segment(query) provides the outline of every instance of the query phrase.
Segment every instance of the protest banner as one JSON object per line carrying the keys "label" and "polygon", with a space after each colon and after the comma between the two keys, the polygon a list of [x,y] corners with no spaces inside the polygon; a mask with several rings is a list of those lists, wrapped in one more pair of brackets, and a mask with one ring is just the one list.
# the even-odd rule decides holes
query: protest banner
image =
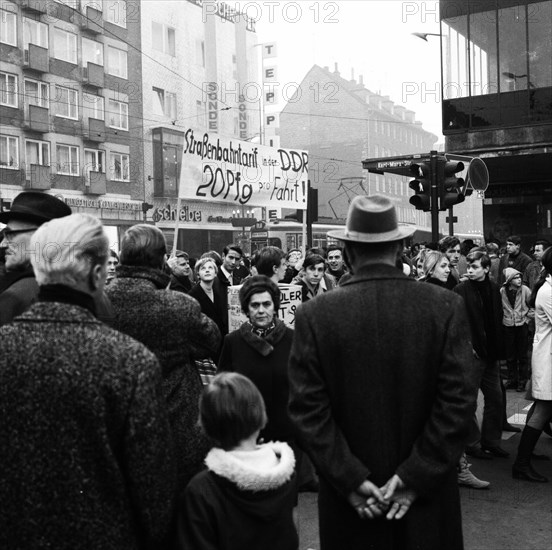
{"label": "protest banner", "polygon": [[199,131],[188,128],[185,132],[179,188],[179,199],[209,200],[233,204],[239,206],[248,204],[252,206],[288,208],[296,210],[307,210],[308,164],[308,155],[306,151],[270,147]]}
{"label": "protest banner", "polygon": [[[280,294],[280,308],[276,315],[290,328],[294,328],[295,315],[297,308],[302,303],[302,291],[300,286],[296,285],[279,284]],[[228,287],[228,312],[229,332],[239,329],[242,324],[248,320],[242,311],[239,299],[239,292],[241,285]]]}

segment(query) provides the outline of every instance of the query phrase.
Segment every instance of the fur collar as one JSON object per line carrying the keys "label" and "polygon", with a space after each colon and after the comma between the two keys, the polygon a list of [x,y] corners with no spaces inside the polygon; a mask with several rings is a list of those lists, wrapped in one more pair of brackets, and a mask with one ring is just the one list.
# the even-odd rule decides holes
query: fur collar
{"label": "fur collar", "polygon": [[252,327],[250,323],[246,322],[239,327],[240,335],[248,345],[249,345],[264,357],[268,356],[274,351],[274,347],[280,342],[286,333],[287,328],[284,322],[279,319],[275,319],[275,327],[264,339],[252,331]]}
{"label": "fur collar", "polygon": [[[295,459],[292,449],[284,442],[270,442],[259,446],[256,451],[251,451],[247,461],[241,459],[234,454],[215,447],[208,454],[205,460],[206,465],[210,471],[234,483],[241,490],[247,490],[255,492],[273,490],[279,488],[291,479],[295,469]],[[266,462],[267,453],[274,453],[276,460],[276,466],[269,468],[259,467],[261,462]],[[256,462],[260,463],[256,468]]]}

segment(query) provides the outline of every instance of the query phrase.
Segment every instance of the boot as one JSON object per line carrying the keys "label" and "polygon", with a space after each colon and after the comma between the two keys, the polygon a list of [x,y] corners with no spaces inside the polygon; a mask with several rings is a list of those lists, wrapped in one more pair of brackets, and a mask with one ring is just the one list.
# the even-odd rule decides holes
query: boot
{"label": "boot", "polygon": [[541,430],[537,430],[526,425],[521,436],[516,460],[512,467],[512,477],[515,479],[519,479],[534,482],[546,482],[549,480],[544,476],[543,476],[533,469],[530,462],[531,455],[541,434]]}
{"label": "boot", "polygon": [[467,461],[466,455],[467,454],[463,453],[460,459],[458,466],[458,471],[457,475],[458,485],[472,488],[477,489],[486,489],[490,487],[490,482],[484,481],[477,478],[469,469],[470,465]]}

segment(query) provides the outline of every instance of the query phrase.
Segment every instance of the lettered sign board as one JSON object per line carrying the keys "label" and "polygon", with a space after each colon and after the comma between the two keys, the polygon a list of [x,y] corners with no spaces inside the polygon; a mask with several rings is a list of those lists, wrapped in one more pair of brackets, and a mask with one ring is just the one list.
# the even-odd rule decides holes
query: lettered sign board
{"label": "lettered sign board", "polygon": [[[302,301],[302,290],[300,286],[294,285],[279,284],[280,294],[280,308],[278,312],[278,316],[289,328],[294,328],[295,314],[298,307]],[[228,310],[229,332],[236,330],[245,322],[248,320],[241,310],[239,299],[239,292],[241,285],[228,287]]]}
{"label": "lettered sign board", "polygon": [[298,210],[307,210],[308,156],[307,151],[270,147],[200,131],[189,128],[185,131],[179,187],[179,198],[184,199],[207,200],[232,204],[237,206],[248,205],[259,207],[286,208]]}

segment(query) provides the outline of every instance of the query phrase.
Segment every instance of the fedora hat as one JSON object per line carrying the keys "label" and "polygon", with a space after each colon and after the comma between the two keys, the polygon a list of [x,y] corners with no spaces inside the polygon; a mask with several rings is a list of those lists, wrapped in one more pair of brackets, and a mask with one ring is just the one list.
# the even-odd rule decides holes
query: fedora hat
{"label": "fedora hat", "polygon": [[393,204],[387,197],[381,195],[357,196],[350,202],[345,229],[329,231],[328,236],[344,241],[364,243],[379,243],[397,241],[412,235],[417,228],[412,226],[404,227],[398,225],[396,210]]}
{"label": "fedora hat", "polygon": [[55,218],[59,218],[67,216],[72,213],[71,208],[63,201],[49,194],[38,192],[28,191],[18,194],[13,201],[9,211],[0,213],[0,222],[7,223],[12,220],[29,221],[40,225]]}

